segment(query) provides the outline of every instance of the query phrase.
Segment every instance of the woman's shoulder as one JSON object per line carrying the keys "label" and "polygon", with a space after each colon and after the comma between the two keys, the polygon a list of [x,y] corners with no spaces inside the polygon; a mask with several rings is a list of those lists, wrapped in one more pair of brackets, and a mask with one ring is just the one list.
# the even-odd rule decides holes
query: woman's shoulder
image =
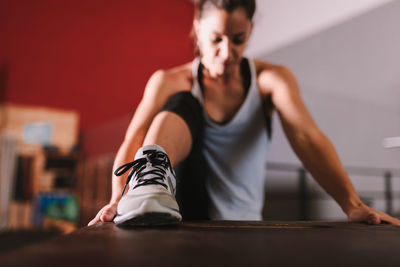
{"label": "woman's shoulder", "polygon": [[257,83],[262,93],[267,95],[271,93],[274,88],[280,88],[284,85],[290,85],[294,83],[295,78],[292,72],[285,66],[255,59],[254,62],[257,75]]}
{"label": "woman's shoulder", "polygon": [[275,71],[278,72],[282,71],[287,68],[285,66],[269,62],[257,59],[254,59],[254,63],[257,75],[259,76],[262,73],[267,71],[268,72],[273,72]]}
{"label": "woman's shoulder", "polygon": [[166,88],[170,88],[177,91],[187,91],[191,89],[192,85],[192,67],[193,61],[187,63],[167,69],[162,69],[158,70],[152,75],[151,80],[157,80],[161,87]]}
{"label": "woman's shoulder", "polygon": [[255,59],[254,62],[257,75],[257,79],[260,84],[261,81],[261,83],[266,80],[279,80],[286,79],[290,77],[294,78],[294,76],[290,69],[283,65],[275,64]]}

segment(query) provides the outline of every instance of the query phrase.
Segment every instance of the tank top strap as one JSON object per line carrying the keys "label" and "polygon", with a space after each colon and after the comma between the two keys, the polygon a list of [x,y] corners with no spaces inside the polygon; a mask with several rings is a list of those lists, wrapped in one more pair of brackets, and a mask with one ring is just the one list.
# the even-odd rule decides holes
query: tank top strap
{"label": "tank top strap", "polygon": [[259,93],[257,82],[257,75],[254,60],[251,58],[247,58],[249,64],[250,72],[251,82],[250,86],[249,91],[252,91],[252,94],[256,95],[258,99],[262,100],[261,99]]}
{"label": "tank top strap", "polygon": [[198,72],[200,64],[200,59],[201,58],[197,57],[193,60],[192,67],[192,79],[193,83],[192,88],[192,93],[200,102],[202,104],[204,103],[203,98],[202,92],[200,86],[198,78]]}

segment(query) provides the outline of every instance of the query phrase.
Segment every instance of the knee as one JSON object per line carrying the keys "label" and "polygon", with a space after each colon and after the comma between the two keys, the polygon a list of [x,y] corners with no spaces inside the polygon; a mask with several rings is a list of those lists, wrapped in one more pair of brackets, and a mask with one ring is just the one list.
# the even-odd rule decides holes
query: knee
{"label": "knee", "polygon": [[194,97],[192,93],[187,91],[182,91],[184,92],[179,92],[171,96],[161,111],[170,111],[178,113],[185,112],[194,114],[200,116],[202,116],[202,107],[199,101]]}
{"label": "knee", "polygon": [[203,131],[203,110],[202,106],[198,100],[193,96],[191,92],[186,91],[182,92],[179,92],[171,96],[165,105],[160,111],[167,111],[172,112],[176,114],[182,118],[188,126],[190,130],[192,137],[196,136]]}

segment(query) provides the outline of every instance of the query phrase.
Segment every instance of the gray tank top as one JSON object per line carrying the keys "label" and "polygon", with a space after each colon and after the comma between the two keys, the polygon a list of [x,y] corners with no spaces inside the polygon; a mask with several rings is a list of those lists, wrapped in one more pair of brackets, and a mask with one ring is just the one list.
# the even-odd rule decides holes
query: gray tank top
{"label": "gray tank top", "polygon": [[[256,80],[256,72],[253,60],[249,60],[251,76],[251,83],[245,99],[240,108],[232,119],[227,123],[222,125],[214,122],[208,116],[204,108],[205,128],[202,152],[206,161],[206,186],[210,199],[209,215],[212,220],[262,220],[261,214],[264,201],[264,188],[267,154],[269,147],[263,107]],[[192,93],[203,105],[204,101],[198,78],[198,71],[200,64],[200,58],[194,60],[192,72],[193,80]]]}

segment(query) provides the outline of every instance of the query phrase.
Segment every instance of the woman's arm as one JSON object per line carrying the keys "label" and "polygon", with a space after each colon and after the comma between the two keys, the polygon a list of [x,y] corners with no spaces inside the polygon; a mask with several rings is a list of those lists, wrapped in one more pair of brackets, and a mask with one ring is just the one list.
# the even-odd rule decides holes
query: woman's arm
{"label": "woman's arm", "polygon": [[365,221],[372,224],[377,224],[383,221],[398,225],[400,225],[400,221],[387,215],[382,212],[378,212],[367,206],[361,201],[344,169],[332,144],[326,136],[321,131],[315,123],[303,102],[301,98],[298,86],[295,77],[287,68],[279,66],[265,68],[260,74],[258,79],[260,88],[264,94],[268,94],[272,96],[272,101],[277,110],[285,133],[293,149],[303,164],[325,191],[332,196],[341,207],[343,211],[347,214],[349,221]]}

